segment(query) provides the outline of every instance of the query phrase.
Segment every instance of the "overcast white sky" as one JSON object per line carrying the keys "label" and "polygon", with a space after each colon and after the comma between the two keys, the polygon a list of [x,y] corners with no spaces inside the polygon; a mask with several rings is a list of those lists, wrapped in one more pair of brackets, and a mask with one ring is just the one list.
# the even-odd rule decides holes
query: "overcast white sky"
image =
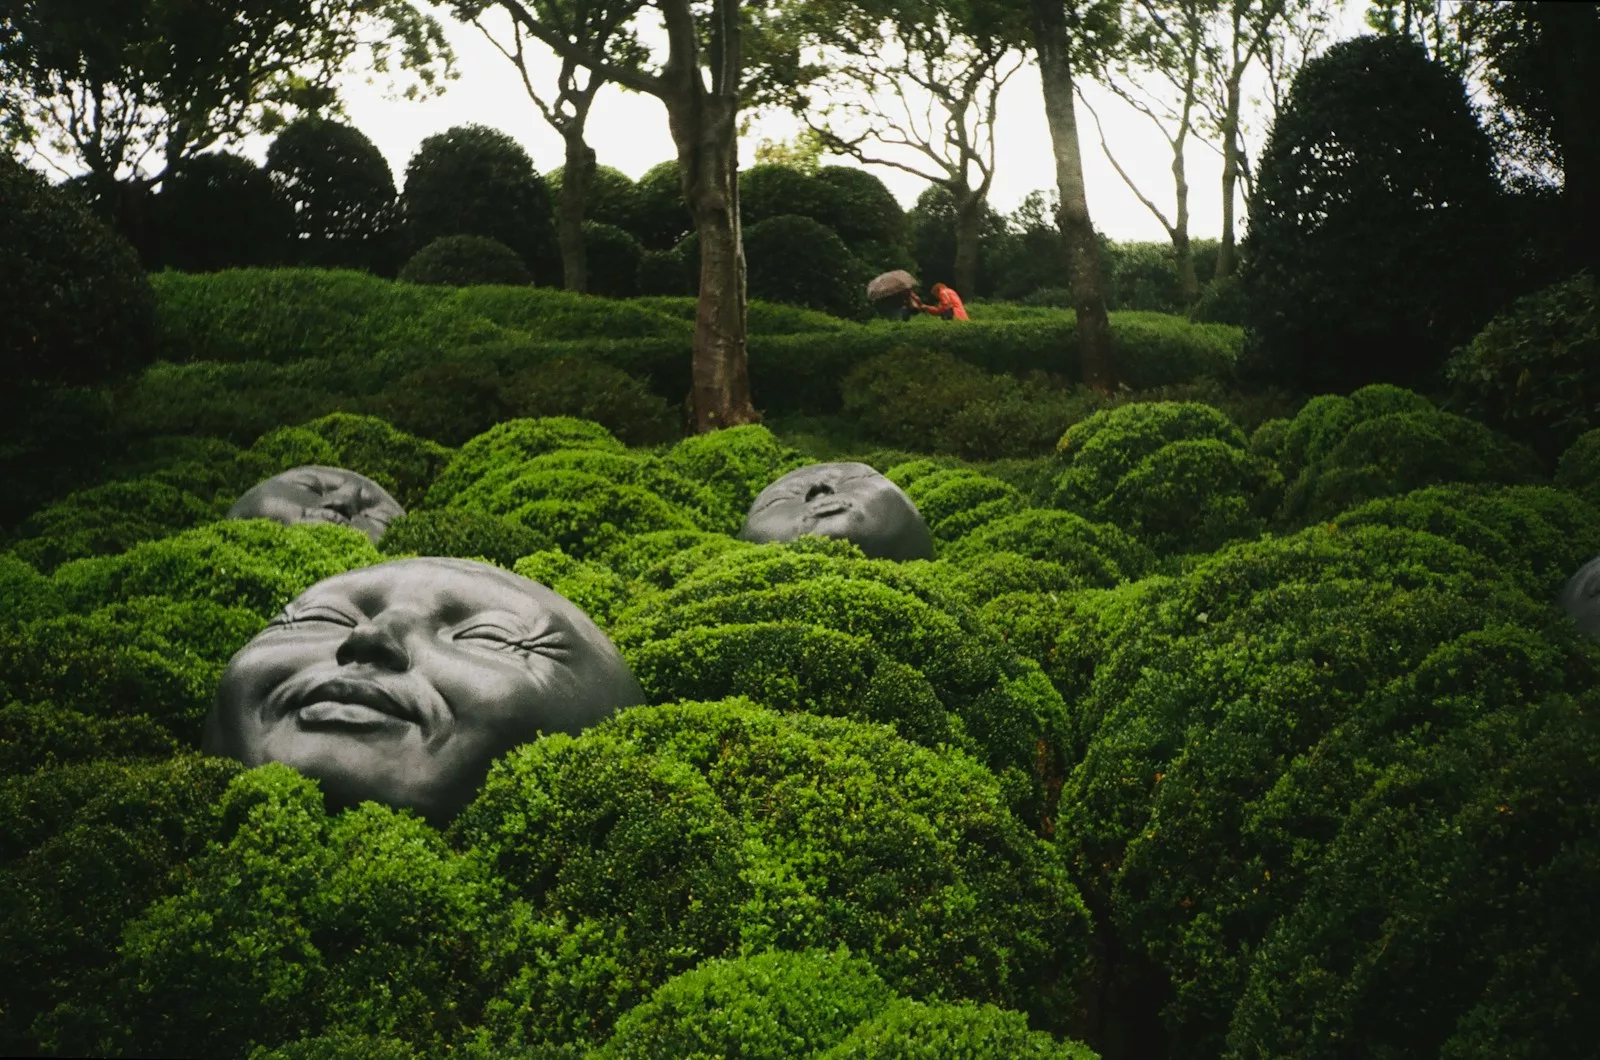
{"label": "overcast white sky", "polygon": [[[542,172],[563,163],[563,143],[527,97],[516,69],[473,28],[453,21],[439,7],[435,9],[455,50],[460,74],[443,95],[424,101],[387,100],[380,86],[368,85],[353,77],[344,90],[349,121],[371,138],[387,158],[400,184],[406,163],[425,137],[471,121],[503,130],[522,143]],[[1014,75],[1002,90],[997,135],[999,160],[991,195],[992,206],[1004,213],[1016,207],[1030,190],[1054,187],[1053,161],[1037,71],[1030,63]],[[600,161],[636,178],[652,166],[675,156],[663,106],[657,100],[608,85],[600,89],[588,125],[588,137]],[[1106,124],[1107,139],[1123,166],[1170,217],[1173,198],[1169,149],[1150,122],[1101,87],[1090,84],[1084,90]],[[1078,111],[1089,205],[1096,226],[1114,239],[1166,240],[1164,228],[1126,187],[1103,155],[1091,119],[1080,105]],[[1190,188],[1191,236],[1217,237],[1221,229],[1220,158],[1211,148],[1192,144],[1186,155]],[[775,114],[759,117],[741,144],[741,165],[753,164],[755,146],[761,139],[788,140],[803,126],[792,116]],[[927,184],[921,179],[884,166],[871,168],[908,207]],[[1347,0],[1330,39],[1341,39],[1361,32],[1362,0]],[[535,72],[535,85],[554,85],[555,58],[532,50],[544,68]],[[1265,134],[1264,121],[1254,121],[1249,146],[1258,151]],[[252,143],[246,152],[264,158],[264,145]],[[829,157],[824,161],[853,164],[850,160]]]}

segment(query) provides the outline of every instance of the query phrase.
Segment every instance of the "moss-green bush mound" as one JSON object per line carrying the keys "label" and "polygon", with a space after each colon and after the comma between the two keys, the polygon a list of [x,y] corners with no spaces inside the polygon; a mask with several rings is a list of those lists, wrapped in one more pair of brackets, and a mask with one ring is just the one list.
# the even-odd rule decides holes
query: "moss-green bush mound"
{"label": "moss-green bush mound", "polygon": [[124,925],[153,900],[177,886],[172,871],[199,854],[214,835],[218,797],[241,768],[237,763],[184,755],[163,761],[135,764],[104,761],[6,774],[0,790],[0,884],[9,898],[0,907],[0,1012],[0,1051],[22,1055],[37,1053],[41,1038],[49,1051],[59,1055],[105,1053],[107,1044],[91,1034],[78,1034],[71,1002],[63,1020],[52,1021],[49,1014],[67,998],[95,1000],[122,940]]}
{"label": "moss-green bush mound", "polygon": [[108,483],[79,491],[34,513],[17,529],[18,538],[10,546],[15,555],[44,571],[51,571],[68,560],[118,553],[142,542],[157,539],[223,516],[227,508],[154,478],[149,477]]}
{"label": "moss-green bush mound", "polygon": [[897,474],[906,464],[889,470],[887,477],[903,488],[922,516],[936,542],[950,542],[997,519],[1017,513],[1025,507],[1024,497],[1016,488],[1003,481],[970,469],[952,469],[911,477],[903,484]]}
{"label": "moss-green bush mound", "polygon": [[[378,417],[339,412],[267,434],[253,444],[250,450],[270,459],[282,469],[309,464],[322,464],[347,468],[373,479],[407,508],[420,504],[430,485],[452,458],[452,451],[439,443],[402,432]],[[307,434],[323,443],[320,447]]]}
{"label": "moss-green bush mound", "polygon": [[610,1060],[672,1056],[736,1056],[757,1060],[784,1060],[815,1055],[845,1037],[854,1026],[880,1010],[894,995],[868,962],[846,952],[806,951],[797,953],[775,952],[734,960],[711,960],[666,982],[619,1020],[612,1037],[593,1055]]}
{"label": "moss-green bush mound", "polygon": [[1039,1058],[1043,1060],[1098,1060],[1098,1054],[1080,1043],[1058,1040],[1042,1032],[1030,1030],[1026,1017],[994,1006],[895,999],[868,1020],[861,1023],[837,1045],[820,1055],[827,1060],[984,1060],[991,1057]]}
{"label": "moss-green bush mound", "polygon": [[[907,738],[968,747],[1004,778],[1024,817],[1046,823],[1054,813],[1049,796],[1059,765],[1057,755],[1065,708],[1037,668],[1014,655],[966,611],[963,600],[916,567],[862,559],[847,543],[827,542],[820,547],[806,542],[731,550],[715,555],[663,593],[641,597],[619,617],[612,634],[630,660],[636,655],[662,697],[668,689],[695,688],[702,694],[771,696],[771,706],[896,721]],[[839,699],[836,676],[869,695],[850,704]],[[899,665],[887,668],[860,640]],[[845,638],[805,631],[815,625]],[[672,637],[676,652],[654,647]]]}
{"label": "moss-green bush mound", "polygon": [[765,426],[749,425],[688,437],[678,443],[662,457],[668,467],[688,479],[705,485],[722,501],[719,518],[706,527],[732,534],[738,530],[755,498],[768,485],[790,471],[810,462],[797,451],[782,444]]}
{"label": "moss-green bush mound", "polygon": [[378,549],[388,557],[414,555],[482,559],[509,569],[519,558],[539,549],[543,540],[538,533],[510,519],[477,511],[448,508],[422,510],[410,512],[391,523],[378,543]]}
{"label": "moss-green bush mound", "polygon": [[[189,864],[180,890],[153,904],[127,926],[107,995],[80,1001],[82,1025],[59,1024],[63,1040],[103,1022],[100,1034],[118,1050],[131,1047],[177,1055],[243,1055],[256,1045],[275,1045],[330,1032],[398,1038],[424,1051],[436,1050],[479,1010],[484,958],[490,950],[485,909],[495,890],[478,861],[449,852],[439,834],[414,817],[369,804],[329,820],[315,784],[277,764],[239,776],[221,800],[218,840]],[[233,942],[227,946],[212,945],[219,932]]]}
{"label": "moss-green bush mound", "polygon": [[564,449],[587,448],[620,453],[626,448],[601,425],[566,417],[547,417],[538,419],[518,419],[503,423],[463,444],[431,486],[426,498],[426,507],[446,508],[454,498],[489,474],[534,457]]}
{"label": "moss-green bush mound", "polygon": [[1561,456],[1556,469],[1555,482],[1557,486],[1578,494],[1593,504],[1600,506],[1600,429],[1584,432]]}
{"label": "moss-green bush mound", "polygon": [[511,248],[493,238],[471,235],[449,235],[434,239],[421,249],[401,268],[398,279],[411,284],[437,286],[504,285],[525,286],[534,283],[534,277],[527,265]]}
{"label": "moss-green bush mound", "polygon": [[946,547],[943,558],[960,565],[998,553],[1012,553],[1035,560],[1058,564],[1076,572],[1086,585],[1107,586],[1146,573],[1154,559],[1146,547],[1115,526],[1095,522],[1071,512],[1042,509],[1027,509],[991,521]]}
{"label": "moss-green bush mound", "polygon": [[604,1036],[617,1015],[702,959],[770,948],[837,947],[873,953],[877,971],[894,989],[917,996],[933,992],[1047,1013],[1082,959],[1086,920],[1051,848],[1012,818],[995,778],[966,756],[918,748],[878,725],[761,710],[745,700],[631,709],[577,739],[554,736],[519,750],[494,770],[484,793],[456,828],[528,905],[528,921],[518,929],[517,971],[489,1011],[496,1038],[522,1050]]}

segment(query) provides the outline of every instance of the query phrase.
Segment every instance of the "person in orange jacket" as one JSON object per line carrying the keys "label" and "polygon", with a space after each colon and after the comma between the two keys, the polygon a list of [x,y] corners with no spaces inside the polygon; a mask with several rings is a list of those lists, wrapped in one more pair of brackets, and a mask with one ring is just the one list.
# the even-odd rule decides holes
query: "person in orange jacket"
{"label": "person in orange jacket", "polygon": [[930,294],[938,300],[934,303],[923,303],[918,299],[914,305],[925,312],[945,318],[966,321],[970,319],[958,294],[952,289],[941,282],[936,282],[930,288]]}

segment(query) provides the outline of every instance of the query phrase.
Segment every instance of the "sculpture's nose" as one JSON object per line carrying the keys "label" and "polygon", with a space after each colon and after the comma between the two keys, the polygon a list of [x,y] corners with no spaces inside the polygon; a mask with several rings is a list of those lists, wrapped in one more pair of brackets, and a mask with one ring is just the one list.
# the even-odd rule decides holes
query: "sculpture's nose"
{"label": "sculpture's nose", "polygon": [[806,493],[805,500],[809,502],[819,496],[831,495],[834,491],[831,485],[824,482],[815,484],[808,489]]}
{"label": "sculpture's nose", "polygon": [[348,519],[360,512],[362,508],[361,487],[359,483],[346,483],[336,490],[324,496],[321,506],[340,513]]}
{"label": "sculpture's nose", "polygon": [[357,625],[339,647],[336,653],[336,661],[341,665],[364,663],[399,672],[408,670],[411,665],[410,655],[405,645],[406,634],[412,624],[404,613],[386,612]]}

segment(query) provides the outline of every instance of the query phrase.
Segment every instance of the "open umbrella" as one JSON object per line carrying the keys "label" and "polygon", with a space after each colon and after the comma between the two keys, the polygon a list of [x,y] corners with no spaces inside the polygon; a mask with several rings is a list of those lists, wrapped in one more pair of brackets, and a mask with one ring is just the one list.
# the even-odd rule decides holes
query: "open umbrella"
{"label": "open umbrella", "polygon": [[914,288],[918,282],[909,272],[902,270],[893,270],[879,275],[868,283],[866,293],[869,301],[875,301],[901,294]]}

